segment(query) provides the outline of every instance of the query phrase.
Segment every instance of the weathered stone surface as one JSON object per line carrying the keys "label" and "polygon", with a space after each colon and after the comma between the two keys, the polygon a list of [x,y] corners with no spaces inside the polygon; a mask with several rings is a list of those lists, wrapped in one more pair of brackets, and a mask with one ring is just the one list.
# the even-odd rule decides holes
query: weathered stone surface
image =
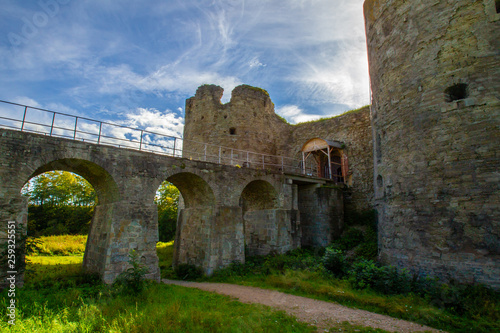
{"label": "weathered stone surface", "polygon": [[[269,215],[267,228],[273,234],[261,244],[261,253],[273,251],[281,253],[300,246],[300,232],[292,186],[288,179],[279,172],[236,167],[167,156],[127,149],[105,146],[24,132],[0,129],[0,246],[7,242],[7,221],[17,221],[20,238],[23,229],[26,233],[27,201],[20,194],[22,187],[29,179],[46,171],[57,170],[69,171],[79,174],[90,182],[97,192],[99,204],[95,209],[84,259],[84,269],[99,273],[105,282],[111,283],[117,275],[128,268],[129,250],[136,250],[141,260],[149,269],[148,278],[159,280],[158,259],[156,253],[156,243],[158,239],[157,209],[153,202],[158,186],[167,179],[181,191],[184,206],[180,210],[174,260],[175,264],[187,263],[202,267],[205,273],[209,274],[236,261],[244,262],[245,250],[244,212],[266,210]],[[0,267],[0,277],[5,278],[6,267]],[[20,275],[17,282],[23,283]]]}
{"label": "weathered stone surface", "polygon": [[[481,282],[500,288],[500,254],[498,245],[500,233],[500,160],[499,149],[500,127],[500,19],[491,0],[425,1],[396,1],[367,0],[364,5],[372,91],[373,95],[371,110],[374,139],[375,204],[379,214],[380,257],[383,261],[426,273],[435,274],[465,282]],[[461,93],[459,87],[466,87]]]}
{"label": "weathered stone surface", "polygon": [[[230,103],[222,104],[220,100],[223,91],[221,87],[213,85],[199,86],[195,96],[186,101],[186,116],[184,133],[185,149],[183,157],[204,159],[206,155],[209,160],[217,161],[219,157],[218,144],[227,147],[220,152],[224,162],[243,166],[262,163],[262,157],[250,153],[247,160],[246,150],[262,154],[280,155],[301,161],[300,149],[310,139],[318,137],[329,140],[344,142],[343,153],[348,156],[350,174],[347,180],[350,195],[346,199],[347,209],[362,210],[371,208],[373,197],[373,155],[372,134],[369,108],[367,107],[332,118],[294,125],[290,125],[274,113],[274,106],[268,94],[262,89],[244,85],[234,88]],[[265,163],[275,163],[279,169],[281,160],[273,161],[271,157],[265,157]],[[236,131],[231,134],[231,128]]]}

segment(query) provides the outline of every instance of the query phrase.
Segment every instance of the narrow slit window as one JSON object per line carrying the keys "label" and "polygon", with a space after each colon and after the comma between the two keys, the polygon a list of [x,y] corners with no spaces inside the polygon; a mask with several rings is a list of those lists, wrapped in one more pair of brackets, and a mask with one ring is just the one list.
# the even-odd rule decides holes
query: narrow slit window
{"label": "narrow slit window", "polygon": [[233,127],[229,129],[229,134],[232,135],[236,135],[236,128]]}
{"label": "narrow slit window", "polygon": [[500,13],[500,0],[495,0],[495,3],[496,13]]}

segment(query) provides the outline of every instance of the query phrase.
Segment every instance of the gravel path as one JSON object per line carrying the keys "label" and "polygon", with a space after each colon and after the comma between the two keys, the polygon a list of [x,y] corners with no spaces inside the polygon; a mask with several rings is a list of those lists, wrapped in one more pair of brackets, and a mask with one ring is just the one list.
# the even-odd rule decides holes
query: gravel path
{"label": "gravel path", "polygon": [[309,323],[318,327],[318,331],[323,331],[338,323],[346,321],[352,324],[383,329],[392,332],[443,332],[438,330],[418,324],[362,310],[349,308],[335,303],[327,302],[288,294],[276,291],[268,290],[252,287],[221,283],[202,283],[183,281],[169,280],[163,279],[163,283],[196,288],[234,297],[244,303],[257,303],[269,306],[287,313],[294,316],[300,321]]}

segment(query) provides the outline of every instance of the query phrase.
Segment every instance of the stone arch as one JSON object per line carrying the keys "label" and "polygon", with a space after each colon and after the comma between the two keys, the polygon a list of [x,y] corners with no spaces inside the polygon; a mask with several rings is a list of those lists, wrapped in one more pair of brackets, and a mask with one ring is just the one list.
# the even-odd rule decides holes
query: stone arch
{"label": "stone arch", "polygon": [[[62,158],[46,162],[39,166],[33,171],[24,173],[23,185],[27,183],[32,178],[49,171],[65,171],[74,173],[82,177],[90,183],[96,192],[97,196],[97,201],[92,218],[91,227],[88,236],[83,262],[83,266],[85,270],[99,273],[106,282],[110,282],[112,279],[106,280],[106,258],[105,253],[107,240],[104,242],[102,237],[109,235],[109,227],[110,222],[113,218],[113,205],[121,200],[120,192],[118,186],[113,177],[105,168],[89,160],[73,158]],[[21,185],[18,192],[21,193]]]}
{"label": "stone arch", "polygon": [[254,180],[247,184],[241,193],[240,204],[242,211],[242,215],[245,244],[245,256],[265,255],[274,251],[279,251],[279,246],[276,241],[280,227],[280,210],[278,209],[278,201],[277,192],[271,183],[264,180]]}
{"label": "stone arch", "polygon": [[116,183],[111,175],[102,167],[90,161],[81,159],[69,158],[60,159],[49,162],[36,169],[25,181],[25,183],[29,181],[32,178],[49,171],[68,171],[79,175],[88,181],[93,187],[96,192],[98,199],[98,204],[109,204],[120,200],[120,194]]}
{"label": "stone arch", "polygon": [[166,180],[176,186],[179,190],[183,198],[185,207],[187,209],[200,206],[214,206],[216,201],[214,192],[209,184],[201,177],[191,172],[182,172],[169,176]]}
{"label": "stone arch", "polygon": [[176,186],[180,193],[182,202],[179,204],[174,250],[173,263],[174,267],[180,264],[191,264],[202,268],[206,275],[213,271],[211,264],[211,243],[213,231],[216,206],[216,200],[214,192],[208,182],[198,175],[192,172],[185,171],[171,175],[165,179]]}
{"label": "stone arch", "polygon": [[264,210],[269,209],[273,209],[278,207],[278,199],[277,192],[273,185],[267,181],[263,180],[254,180],[247,184],[244,188],[241,194],[240,201],[240,205],[242,208],[243,214],[248,211]]}

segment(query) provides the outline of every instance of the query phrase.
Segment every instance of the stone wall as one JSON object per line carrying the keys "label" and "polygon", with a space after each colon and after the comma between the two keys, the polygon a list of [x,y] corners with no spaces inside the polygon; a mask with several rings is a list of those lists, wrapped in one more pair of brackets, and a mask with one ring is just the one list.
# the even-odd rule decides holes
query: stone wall
{"label": "stone wall", "polygon": [[482,282],[498,288],[500,284],[500,177],[498,170],[500,163],[499,145],[500,129],[500,18],[494,7],[494,1],[485,0],[430,1],[366,0],[364,6],[372,92],[373,98],[371,107],[375,148],[375,201],[379,217],[379,238],[380,258],[385,262],[411,268],[415,271],[449,277],[465,282]]}
{"label": "stone wall", "polygon": [[320,247],[324,247],[328,245],[335,239],[339,238],[343,230],[344,220],[343,198],[341,188],[321,186],[317,184],[312,185],[301,185],[298,189],[298,203],[300,214],[300,222],[302,230],[302,246]]}
{"label": "stone wall", "polygon": [[282,148],[283,153],[288,153],[290,157],[294,157],[299,158],[298,152],[307,141],[312,138],[317,137],[329,140],[342,142],[345,146],[343,152],[348,156],[349,174],[347,181],[348,187],[345,198],[346,209],[360,211],[372,208],[373,200],[373,154],[372,133],[369,106],[357,110],[351,111],[336,117],[294,125],[287,146]]}
{"label": "stone wall", "polygon": [[[201,267],[207,275],[236,261],[244,262],[244,229],[242,196],[247,201],[245,206],[255,210],[266,205],[256,191],[262,188],[273,197],[271,210],[277,225],[288,226],[292,215],[292,188],[285,176],[278,172],[237,167],[173,157],[151,153],[4,129],[0,129],[0,230],[0,248],[7,244],[7,226],[9,221],[16,221],[19,241],[26,231],[27,201],[20,194],[23,186],[29,179],[44,172],[58,170],[74,172],[85,178],[96,189],[99,204],[95,209],[84,259],[84,268],[89,271],[98,272],[105,282],[110,283],[122,272],[129,267],[128,256],[131,249],[137,251],[141,262],[149,268],[149,279],[159,280],[158,259],[156,253],[156,244],[158,240],[157,208],[154,202],[156,191],[162,182],[167,180],[173,183],[182,194],[184,206],[180,213],[174,260],[175,264],[192,264]],[[294,235],[287,228],[286,232],[279,232],[268,245],[280,253],[299,246]],[[0,266],[0,276],[5,278],[7,265]],[[23,254],[21,246],[18,252],[22,263]],[[22,284],[22,276],[18,275],[17,283]]]}
{"label": "stone wall", "polygon": [[[223,88],[213,85],[199,86],[195,96],[186,100],[186,114],[184,134],[186,152],[184,156],[203,159],[206,154],[217,160],[218,148],[196,143],[206,143],[228,147],[221,152],[226,163],[230,160],[231,147],[233,164],[245,165],[246,154],[237,150],[248,150],[259,153],[277,155],[297,159],[297,164],[301,159],[300,149],[308,140],[316,137],[343,142],[346,146],[343,150],[348,157],[350,174],[347,181],[348,188],[346,199],[346,209],[363,210],[372,208],[373,192],[373,148],[369,106],[336,117],[294,125],[289,124],[275,114],[273,104],[268,94],[262,89],[244,85],[234,88],[229,104],[221,104]],[[261,157],[250,154],[250,163],[261,163]],[[274,163],[267,158],[266,163]],[[231,135],[231,129],[236,131]],[[280,164],[280,160],[274,162]]]}

